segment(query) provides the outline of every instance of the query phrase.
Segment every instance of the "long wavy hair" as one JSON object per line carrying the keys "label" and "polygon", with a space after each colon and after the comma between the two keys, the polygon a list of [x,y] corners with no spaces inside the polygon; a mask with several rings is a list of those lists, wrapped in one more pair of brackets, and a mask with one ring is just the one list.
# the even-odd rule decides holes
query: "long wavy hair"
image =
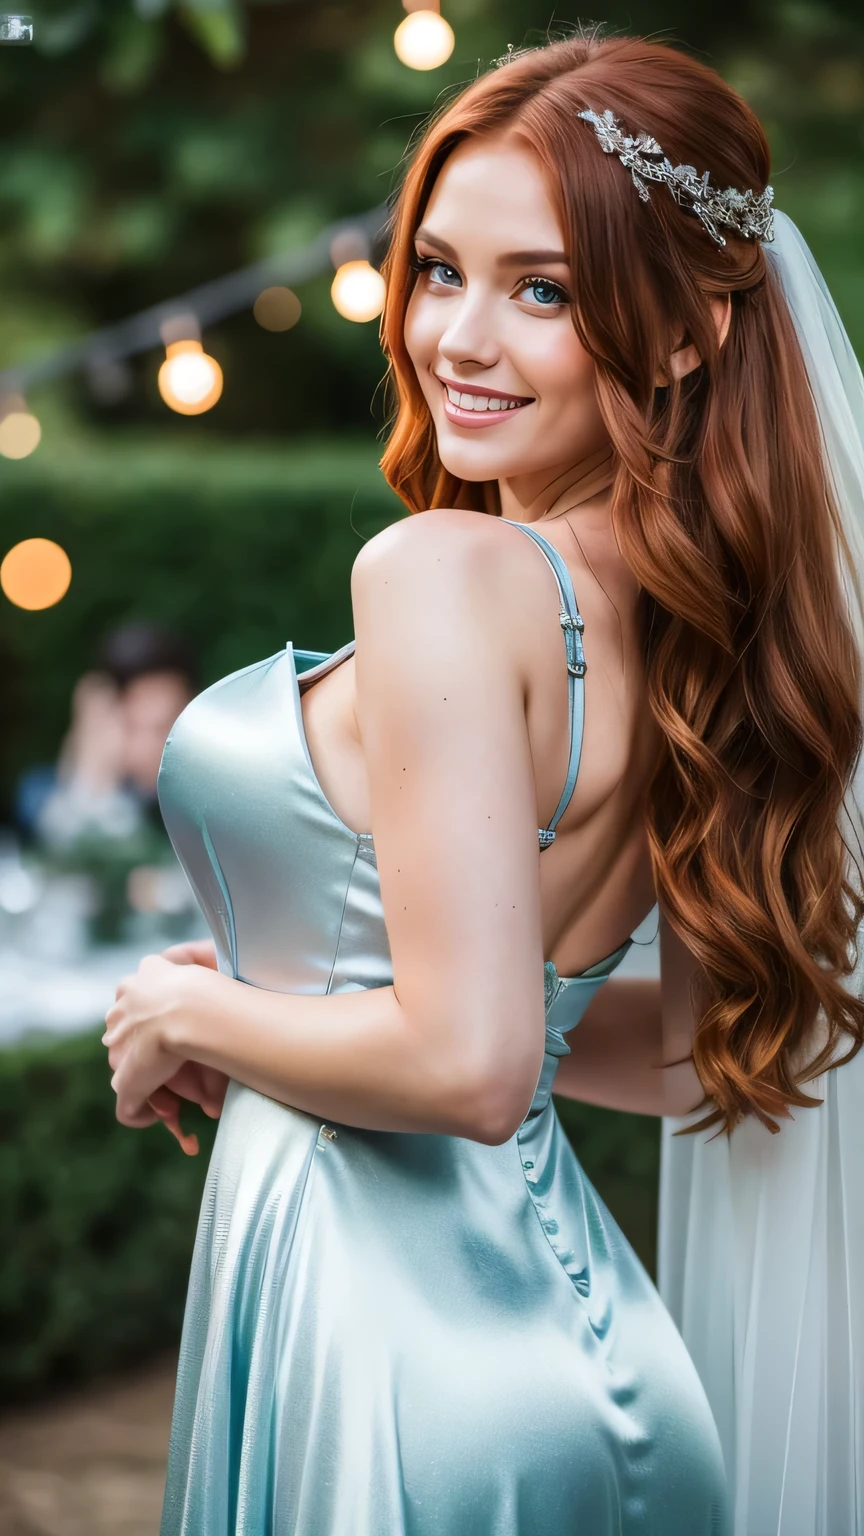
{"label": "long wavy hair", "polygon": [[[573,325],[596,365],[596,390],[617,464],[610,512],[620,549],[640,583],[648,696],[663,742],[650,789],[646,822],[660,907],[699,962],[693,1059],[706,1095],[704,1125],[732,1126],[751,1113],[773,1130],[791,1107],[819,1103],[802,1086],[830,1065],[848,1060],[864,1042],[864,1005],[843,983],[856,962],[856,931],[864,913],[859,872],[842,833],[843,802],[862,743],[861,662],[841,573],[854,574],[823,460],[820,431],[793,322],[760,243],[731,236],[721,249],[663,187],[642,203],[616,155],[605,155],[579,110],[610,108],[627,130],[652,133],[671,160],[709,171],[713,186],[763,190],[769,178],[769,146],[754,112],[715,72],[667,45],[593,33],[526,49],[480,77],[431,119],[411,157],[393,213],[382,334],[395,410],[381,470],[412,513],[447,505],[500,514],[496,485],[462,482],[441,466],[430,414],[404,343],[404,320],[413,284],[413,239],[437,176],[452,150],[466,138],[511,134],[535,153],[557,205],[574,279]],[[682,340],[695,344],[703,364],[684,379],[658,389],[656,370]],[[720,348],[708,298],[731,294],[731,327]]]}

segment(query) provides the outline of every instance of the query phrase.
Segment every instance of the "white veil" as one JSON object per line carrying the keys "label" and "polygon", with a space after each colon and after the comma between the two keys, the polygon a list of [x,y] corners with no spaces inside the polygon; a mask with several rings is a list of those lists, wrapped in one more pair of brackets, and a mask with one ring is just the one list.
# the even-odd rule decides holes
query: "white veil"
{"label": "white veil", "polygon": [[[700,1373],[718,1424],[735,1498],[735,1536],[864,1536],[864,1049],[853,1061],[807,1086],[823,1105],[798,1111],[773,1137],[751,1118],[727,1137],[706,1133],[674,1138],[686,1120],[663,1122],[658,1285]],[[855,569],[864,584],[864,379],[840,317],[806,243],[791,220],[777,212],[774,243],[765,249],[787,299],[803,352],[822,431],[825,457]],[[864,813],[864,769],[860,761],[847,803],[852,847],[858,852]],[[864,934],[859,963],[847,986],[864,997]],[[851,613],[862,644],[858,601],[849,589]]]}

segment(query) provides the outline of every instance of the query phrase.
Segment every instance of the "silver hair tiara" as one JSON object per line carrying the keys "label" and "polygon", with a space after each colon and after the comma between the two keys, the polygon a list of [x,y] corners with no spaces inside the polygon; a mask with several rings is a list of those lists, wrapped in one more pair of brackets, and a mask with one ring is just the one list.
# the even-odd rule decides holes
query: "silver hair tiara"
{"label": "silver hair tiara", "polygon": [[603,151],[608,154],[615,153],[630,173],[640,199],[646,202],[651,200],[647,182],[665,183],[678,205],[696,214],[713,241],[722,248],[727,243],[718,226],[722,226],[744,237],[768,241],[773,240],[773,189],[769,184],[760,195],[749,189],[743,192],[731,187],[721,192],[710,186],[708,171],[700,177],[694,167],[687,165],[673,166],[655,139],[644,132],[634,137],[627,136],[610,109],[598,114],[588,108],[577,115],[592,124]]}

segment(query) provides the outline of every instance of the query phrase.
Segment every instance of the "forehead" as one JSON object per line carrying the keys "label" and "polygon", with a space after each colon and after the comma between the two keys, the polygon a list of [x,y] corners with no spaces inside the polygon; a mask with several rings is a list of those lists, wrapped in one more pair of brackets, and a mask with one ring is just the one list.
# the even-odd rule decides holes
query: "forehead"
{"label": "forehead", "polygon": [[493,245],[505,244],[512,249],[526,245],[562,246],[561,223],[542,161],[516,136],[502,136],[466,139],[453,151],[437,177],[421,223],[454,244],[460,241],[481,239]]}

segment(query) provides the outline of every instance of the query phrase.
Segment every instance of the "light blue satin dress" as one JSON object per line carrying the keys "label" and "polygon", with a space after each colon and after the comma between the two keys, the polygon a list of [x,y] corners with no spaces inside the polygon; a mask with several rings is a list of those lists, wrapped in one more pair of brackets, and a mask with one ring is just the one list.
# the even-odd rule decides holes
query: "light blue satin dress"
{"label": "light blue satin dress", "polygon": [[[529,1115],[506,1144],[493,1146],[445,1135],[374,1132],[325,1122],[234,1082],[229,1084],[203,1197],[184,1323],[161,1536],[719,1536],[727,1530],[725,1478],[716,1429],[690,1358],[644,1269],[585,1176],[564,1135],[550,1095],[566,1036],[629,947],[630,941],[574,978],[545,965],[546,1052]],[[197,697],[181,715],[167,743],[158,786],[165,822],[213,933],[221,970],[251,985],[304,995],[349,992],[392,984],[392,969],[372,836],[351,831],[330,806],[315,775],[304,732],[299,690],[350,655],[353,642],[299,676],[293,647],[229,676]],[[571,749],[567,783],[540,847],[548,846],[575,784],[581,747],[584,662],[580,618],[567,568],[554,549],[527,525],[515,524],[532,537],[552,566],[558,584],[570,682]]]}

